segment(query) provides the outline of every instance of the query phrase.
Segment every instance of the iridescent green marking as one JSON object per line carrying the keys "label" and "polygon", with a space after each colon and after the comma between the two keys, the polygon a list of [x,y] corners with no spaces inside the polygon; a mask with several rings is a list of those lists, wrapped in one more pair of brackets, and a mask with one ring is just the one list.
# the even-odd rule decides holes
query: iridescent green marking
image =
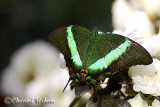
{"label": "iridescent green marking", "polygon": [[71,58],[76,66],[78,67],[82,67],[82,62],[80,58],[79,53],[77,49],[76,43],[74,39],[74,37],[72,31],[72,26],[68,26],[70,27],[67,27],[67,32],[68,36],[67,34],[68,45],[70,49],[71,53]]}
{"label": "iridescent green marking", "polygon": [[98,60],[94,63],[88,67],[89,71],[89,73],[95,74],[97,71],[98,70],[103,71],[101,70],[105,68],[106,69],[112,62],[116,60],[125,52],[126,52],[127,48],[130,47],[131,43],[131,41],[127,39],[126,38],[125,42],[120,45],[115,49],[110,51],[106,56]]}

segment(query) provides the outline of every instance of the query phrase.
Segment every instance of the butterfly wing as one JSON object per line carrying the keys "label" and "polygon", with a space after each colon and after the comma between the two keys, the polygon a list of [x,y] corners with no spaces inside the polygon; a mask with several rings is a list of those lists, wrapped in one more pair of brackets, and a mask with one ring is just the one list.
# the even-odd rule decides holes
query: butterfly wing
{"label": "butterfly wing", "polygon": [[87,58],[86,59],[88,47],[90,42],[92,38],[92,33],[90,31],[83,27],[77,26],[74,25],[74,26],[65,27],[57,30],[54,32],[50,34],[49,38],[53,43],[60,51],[60,53],[61,51],[63,55],[64,53],[65,59],[71,60],[73,62],[74,66],[79,67],[83,67],[83,66]]}
{"label": "butterfly wing", "polygon": [[53,43],[64,55],[65,59],[70,61],[73,62],[74,66],[78,68],[79,67],[87,69],[91,72],[89,73],[95,73],[99,71],[103,71],[104,69],[111,68],[121,69],[131,67],[129,66],[140,64],[144,64],[144,65],[152,63],[152,59],[150,55],[142,46],[126,37],[120,35],[108,33],[98,34],[99,33],[96,34],[94,30],[92,32],[83,27],[77,26],[68,26],[70,27],[65,27],[57,30],[54,32],[50,34],[49,38]]}
{"label": "butterfly wing", "polygon": [[142,46],[126,37],[115,34],[105,33],[106,34],[102,34],[98,35],[95,41],[97,41],[93,44],[93,48],[89,58],[87,62],[88,65],[87,65],[90,72],[91,73],[97,73],[98,71],[102,71],[110,67],[111,68],[120,69],[127,68],[133,65],[141,64],[145,64],[144,65],[152,63],[152,59],[150,55]]}
{"label": "butterfly wing", "polygon": [[71,56],[71,54],[68,46],[67,37],[67,32],[66,31],[67,27],[62,27],[64,28],[61,28],[57,30],[55,30],[55,31],[50,33],[49,36],[49,40],[57,47],[60,52],[64,55],[65,59],[69,60]]}
{"label": "butterfly wing", "polygon": [[120,56],[122,57],[119,57],[116,61],[112,63],[110,67],[113,68],[120,69],[124,69],[130,67],[134,65],[147,65],[152,63],[153,61],[151,56],[146,49],[139,44],[134,41],[129,39],[131,41],[131,45],[130,46],[125,53]]}

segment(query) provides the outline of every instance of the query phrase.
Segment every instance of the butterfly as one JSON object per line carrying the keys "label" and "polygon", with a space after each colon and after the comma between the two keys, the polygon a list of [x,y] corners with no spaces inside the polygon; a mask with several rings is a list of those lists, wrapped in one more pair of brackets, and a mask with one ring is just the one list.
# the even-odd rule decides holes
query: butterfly
{"label": "butterfly", "polygon": [[145,48],[144,49],[141,45],[130,39],[121,35],[109,33],[100,33],[99,35],[97,28],[95,28],[91,31],[83,27],[74,25],[70,25],[70,26],[61,28],[56,30],[49,35],[49,39],[57,48],[64,56],[66,62],[66,66],[69,68],[69,72],[70,78],[67,84],[64,89],[65,89],[68,84],[70,80],[87,83],[94,89],[94,93],[96,93],[96,87],[108,77],[114,74],[121,69],[125,69],[130,67],[134,65],[147,65],[152,63],[152,59],[150,55]]}

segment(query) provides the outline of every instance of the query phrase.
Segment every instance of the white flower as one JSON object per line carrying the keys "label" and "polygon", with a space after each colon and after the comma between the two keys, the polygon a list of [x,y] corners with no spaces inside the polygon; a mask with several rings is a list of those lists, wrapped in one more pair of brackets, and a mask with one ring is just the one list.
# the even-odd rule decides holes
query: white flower
{"label": "white flower", "polygon": [[121,91],[125,96],[129,96],[128,95],[126,92],[127,88],[126,90],[127,84],[122,84]]}
{"label": "white flower", "polygon": [[154,27],[151,21],[150,20],[150,19],[145,11],[141,11],[139,8],[135,8],[137,7],[133,5],[136,3],[132,4],[132,2],[128,2],[127,0],[116,0],[113,4],[112,8],[112,12],[113,16],[112,17],[114,29],[118,30],[122,30],[120,31],[124,32],[124,30],[129,29],[135,29],[137,34],[136,35],[140,38],[142,38],[142,40],[145,40],[153,36],[155,32]]}
{"label": "white flower", "polygon": [[143,42],[143,41],[142,37],[138,35],[136,29],[129,28],[127,29],[123,32],[119,30],[115,30],[111,33],[116,34],[123,35],[124,36],[131,39],[136,42],[140,44],[144,43]]}
{"label": "white flower", "polygon": [[132,13],[129,17],[125,24],[125,29],[129,28],[136,29],[137,32],[139,36],[143,38],[143,40],[145,40],[153,36],[155,32],[154,29],[154,27],[146,13],[142,11],[136,11]]}
{"label": "white flower", "polygon": [[137,94],[133,99],[129,99],[128,101],[132,107],[147,107],[148,105],[146,101],[141,98],[140,94]]}
{"label": "white flower", "polygon": [[145,94],[150,94],[154,96],[160,96],[160,61],[157,59],[153,59],[153,63],[149,65],[139,65],[133,66],[129,68],[129,75],[131,78],[134,84],[133,89],[137,92],[141,92]]}
{"label": "white flower", "polygon": [[143,6],[146,12],[152,17],[156,16],[160,17],[160,11],[159,13],[160,7],[160,0],[141,0],[143,4]]}
{"label": "white flower", "polygon": [[36,41],[36,42],[28,44],[24,46],[18,51],[15,53],[11,60],[11,61],[10,65],[6,68],[2,77],[2,82],[1,80],[2,87],[2,91],[8,95],[21,98],[51,98],[55,100],[55,104],[46,104],[42,103],[38,104],[30,104],[29,106],[31,107],[40,106],[44,107],[55,106],[57,107],[68,106],[74,98],[75,97],[74,92],[73,92],[67,87],[64,93],[62,93],[63,89],[67,82],[69,78],[69,75],[67,70],[66,70],[64,59],[62,55],[61,54],[59,58],[59,53],[55,50],[53,46],[48,43],[41,41]]}
{"label": "white flower", "polygon": [[146,47],[144,48],[148,50],[147,51],[152,55],[150,56],[155,57],[160,59],[160,34],[158,34],[158,35],[151,38],[147,40],[142,44],[144,46],[142,47]]}
{"label": "white flower", "polygon": [[160,101],[156,99],[152,102],[152,106],[148,106],[151,107],[160,107]]}
{"label": "white flower", "polygon": [[109,78],[106,78],[103,83],[100,84],[101,88],[103,88],[107,87],[107,85]]}
{"label": "white flower", "polygon": [[118,30],[122,30],[123,32],[127,18],[129,17],[133,10],[132,8],[126,0],[116,0],[113,2],[112,9],[112,19],[114,28]]}

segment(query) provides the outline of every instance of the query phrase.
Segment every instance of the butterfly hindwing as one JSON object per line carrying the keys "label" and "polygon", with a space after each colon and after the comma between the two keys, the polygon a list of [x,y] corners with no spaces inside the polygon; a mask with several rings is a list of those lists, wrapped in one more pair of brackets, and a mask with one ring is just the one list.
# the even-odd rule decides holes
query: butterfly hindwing
{"label": "butterfly hindwing", "polygon": [[125,51],[129,46],[131,44],[127,44],[128,42],[126,44],[126,38],[122,37],[124,36],[119,36],[115,34],[105,33],[103,34],[99,34],[96,38],[95,42],[93,46],[93,50],[92,53],[89,58],[88,62],[88,66],[91,72],[92,70],[92,73],[95,73],[97,71],[103,71],[101,70],[105,69],[110,66],[110,64],[118,59]]}
{"label": "butterfly hindwing", "polygon": [[144,48],[140,45],[132,40],[129,41],[131,41],[131,45],[124,54],[120,55],[122,56],[118,58],[117,61],[116,61],[109,67],[119,69],[124,69],[134,65],[147,65],[152,63],[152,58],[146,49]]}
{"label": "butterfly hindwing", "polygon": [[90,73],[96,74],[98,71],[103,71],[103,70],[108,68],[121,69],[127,68],[133,65],[141,64],[145,64],[144,65],[152,63],[152,59],[150,55],[142,46],[126,37],[120,35],[107,33],[102,34],[98,35],[96,41],[94,45],[94,50],[92,51],[92,55],[90,56],[89,65],[91,66],[87,67],[90,69]]}

